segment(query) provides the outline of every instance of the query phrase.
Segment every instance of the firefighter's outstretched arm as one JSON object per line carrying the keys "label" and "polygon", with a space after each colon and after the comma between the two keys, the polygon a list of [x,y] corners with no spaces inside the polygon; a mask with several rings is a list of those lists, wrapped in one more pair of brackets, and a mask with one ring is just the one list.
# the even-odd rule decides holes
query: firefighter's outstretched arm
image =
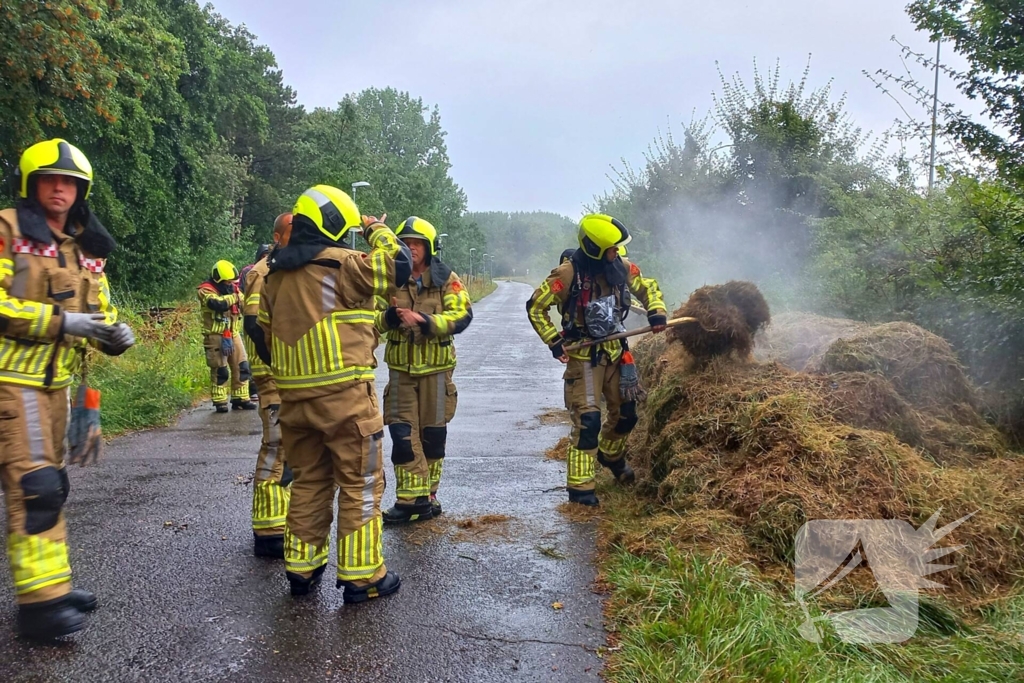
{"label": "firefighter's outstretched arm", "polygon": [[550,316],[550,308],[562,304],[568,299],[573,270],[571,263],[566,263],[553,270],[546,279],[535,291],[528,301],[526,306],[529,319],[531,324],[543,342],[549,346],[555,358],[562,358],[564,354],[560,332],[552,322]]}
{"label": "firefighter's outstretched arm", "polygon": [[389,301],[398,288],[406,284],[412,272],[412,256],[407,246],[401,243],[390,228],[380,222],[369,224],[364,230],[364,235],[371,248],[370,253],[353,261],[356,265],[354,271],[346,281],[356,292],[367,297],[373,297],[378,308],[381,300]]}
{"label": "firefighter's outstretched arm", "polygon": [[437,337],[454,335],[463,332],[471,323],[473,316],[470,298],[466,289],[456,274],[452,273],[444,287],[443,294],[443,310],[440,314],[429,315],[423,314],[424,322],[419,325],[422,332],[426,336],[433,336]]}

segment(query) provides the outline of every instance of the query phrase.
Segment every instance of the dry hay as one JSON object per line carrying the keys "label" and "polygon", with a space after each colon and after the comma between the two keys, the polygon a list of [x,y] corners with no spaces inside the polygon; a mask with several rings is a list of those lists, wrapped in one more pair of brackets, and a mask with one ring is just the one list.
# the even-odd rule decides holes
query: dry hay
{"label": "dry hay", "polygon": [[754,345],[754,335],[771,320],[767,302],[754,284],[741,281],[730,281],[723,285],[702,287],[694,292],[686,303],[673,313],[673,318],[694,317],[699,324],[686,324],[673,327],[669,331],[670,338],[680,342],[694,358],[701,362],[711,358],[735,352],[739,358],[749,357]]}
{"label": "dry hay", "polygon": [[[638,345],[637,354],[649,395],[641,420],[629,443],[634,463],[642,477],[641,484],[676,521],[654,517],[650,523],[673,525],[670,536],[685,544],[712,545],[717,535],[726,541],[719,549],[739,561],[753,561],[769,576],[785,575],[792,561],[795,533],[811,519],[901,519],[919,525],[941,508],[940,525],[979,510],[976,516],[952,533],[944,545],[965,544],[967,549],[950,557],[957,569],[936,576],[962,604],[978,595],[995,596],[1024,577],[1024,548],[1018,540],[1024,511],[1024,460],[1001,449],[979,460],[961,452],[944,467],[928,451],[934,417],[917,411],[885,378],[861,371],[818,376],[799,373],[778,364],[738,363],[724,356],[701,366],[670,344],[656,360],[645,356],[655,345]],[[620,539],[631,548],[646,543],[641,533],[634,539]]]}
{"label": "dry hay", "polygon": [[545,452],[545,460],[566,461],[567,458],[570,441],[569,437],[562,437],[557,443]]}
{"label": "dry hay", "polygon": [[756,356],[761,361],[777,361],[793,369],[803,371],[809,367],[817,367],[824,352],[839,338],[853,336],[869,328],[869,324],[852,320],[826,317],[803,313],[786,312],[773,317],[772,321],[756,337]]}
{"label": "dry hay", "polygon": [[521,526],[514,517],[501,514],[487,514],[476,517],[458,518],[446,515],[415,523],[406,537],[406,542],[420,546],[433,537],[449,536],[452,541],[459,543],[484,543],[496,540],[512,541],[521,530]]}

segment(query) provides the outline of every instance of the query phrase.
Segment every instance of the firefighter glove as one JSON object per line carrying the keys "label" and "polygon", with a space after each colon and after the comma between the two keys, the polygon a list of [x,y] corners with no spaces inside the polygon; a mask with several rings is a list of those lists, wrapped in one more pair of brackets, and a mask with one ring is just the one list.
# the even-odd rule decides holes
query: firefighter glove
{"label": "firefighter glove", "polygon": [[667,316],[663,313],[654,313],[652,314],[648,314],[648,319],[649,325],[653,328],[664,328],[667,323]]}
{"label": "firefighter glove", "polygon": [[549,347],[551,351],[552,355],[555,359],[561,359],[565,354],[564,347],[564,343],[562,339],[559,339],[555,344]]}
{"label": "firefighter glove", "polygon": [[113,326],[113,333],[110,341],[103,346],[103,350],[107,355],[118,356],[122,354],[134,345],[136,340],[133,332],[129,326],[122,322]]}
{"label": "firefighter glove", "polygon": [[65,313],[61,329],[64,334],[97,340],[109,344],[113,338],[114,330],[112,326],[105,324],[105,314]]}
{"label": "firefighter glove", "polygon": [[221,350],[224,356],[228,357],[232,355],[234,348],[232,336],[228,335],[223,335],[221,341]]}

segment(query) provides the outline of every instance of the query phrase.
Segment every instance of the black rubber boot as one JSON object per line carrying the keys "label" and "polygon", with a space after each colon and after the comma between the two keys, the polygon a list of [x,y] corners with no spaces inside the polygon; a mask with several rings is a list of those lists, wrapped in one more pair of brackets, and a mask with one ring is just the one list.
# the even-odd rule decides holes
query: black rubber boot
{"label": "black rubber boot", "polygon": [[284,559],[284,539],[283,535],[266,535],[262,536],[254,534],[254,555],[258,557],[264,557],[276,559]]}
{"label": "black rubber boot", "polygon": [[313,571],[311,578],[305,578],[290,572],[285,572],[290,584],[291,596],[303,596],[308,594],[318,587],[322,579],[322,576],[326,568],[326,564]]}
{"label": "black rubber boot", "polygon": [[215,404],[215,409],[217,413],[229,413],[229,408],[227,404]]}
{"label": "black rubber boot", "polygon": [[426,496],[422,496],[417,498],[414,504],[410,505],[396,505],[383,513],[383,523],[387,525],[396,525],[428,520],[432,518],[433,514],[431,500]]}
{"label": "black rubber boot", "polygon": [[343,601],[349,604],[366,602],[371,599],[387,596],[398,591],[401,585],[401,580],[397,573],[388,571],[384,577],[376,582],[367,586],[355,587],[348,582],[338,581],[336,587],[344,587]]}
{"label": "black rubber boot", "polygon": [[570,503],[575,503],[587,506],[599,506],[599,501],[594,492],[595,491],[582,491],[569,488],[568,491]]}
{"label": "black rubber boot", "polygon": [[90,612],[96,609],[98,602],[96,595],[90,591],[83,589],[73,589],[66,597],[75,608],[81,612]]}
{"label": "black rubber boot", "polygon": [[54,600],[37,603],[19,605],[18,616],[18,631],[23,637],[39,640],[53,640],[76,632],[84,628],[84,616],[72,603],[68,596],[63,596]]}
{"label": "black rubber boot", "polygon": [[254,410],[258,409],[258,404],[248,400],[236,399],[231,399],[231,406],[233,410]]}
{"label": "black rubber boot", "polygon": [[430,498],[432,516],[437,517],[441,516],[443,512],[442,506],[436,495],[432,494]]}
{"label": "black rubber boot", "polygon": [[619,484],[628,485],[635,483],[635,473],[626,461],[625,457],[621,457],[617,460],[611,460],[603,453],[599,451],[597,457],[597,461],[603,466],[609,469]]}

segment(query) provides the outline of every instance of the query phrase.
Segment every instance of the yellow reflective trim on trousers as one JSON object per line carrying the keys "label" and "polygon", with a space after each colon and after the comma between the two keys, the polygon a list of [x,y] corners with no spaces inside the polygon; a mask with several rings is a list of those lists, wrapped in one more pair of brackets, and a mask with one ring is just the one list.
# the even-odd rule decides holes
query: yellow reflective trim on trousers
{"label": "yellow reflective trim on trousers", "polygon": [[619,438],[613,439],[608,439],[601,437],[599,441],[599,450],[607,455],[614,456],[621,455],[625,450],[628,434]]}
{"label": "yellow reflective trim on trousers", "polygon": [[574,488],[586,484],[591,483],[595,477],[595,458],[593,454],[581,450],[571,445],[568,450],[567,461],[567,485]]}
{"label": "yellow reflective trim on trousers", "polygon": [[341,538],[338,544],[337,576],[339,580],[350,581],[371,578],[383,564],[382,539],[382,520],[379,514],[353,532]]}
{"label": "yellow reflective trim on trousers", "polygon": [[16,594],[23,595],[48,586],[70,581],[71,574],[66,545],[63,541],[56,541],[33,535],[25,535],[10,533],[8,537],[8,555],[11,566]]}
{"label": "yellow reflective trim on trousers", "polygon": [[422,478],[408,469],[406,465],[395,465],[396,487],[396,497],[406,499],[429,495],[431,483],[430,478]]}
{"label": "yellow reflective trim on trousers", "polygon": [[443,471],[443,458],[429,462],[430,482],[431,493],[436,493]]}
{"label": "yellow reflective trim on trousers", "polygon": [[293,534],[286,526],[284,539],[285,551],[285,563],[286,571],[297,573],[305,573],[314,571],[327,564],[330,542],[325,538],[323,545],[315,547],[308,544]]}
{"label": "yellow reflective trim on trousers", "polygon": [[252,528],[261,530],[285,527],[287,513],[290,500],[290,489],[282,486],[275,482],[265,481],[254,484],[253,496]]}

